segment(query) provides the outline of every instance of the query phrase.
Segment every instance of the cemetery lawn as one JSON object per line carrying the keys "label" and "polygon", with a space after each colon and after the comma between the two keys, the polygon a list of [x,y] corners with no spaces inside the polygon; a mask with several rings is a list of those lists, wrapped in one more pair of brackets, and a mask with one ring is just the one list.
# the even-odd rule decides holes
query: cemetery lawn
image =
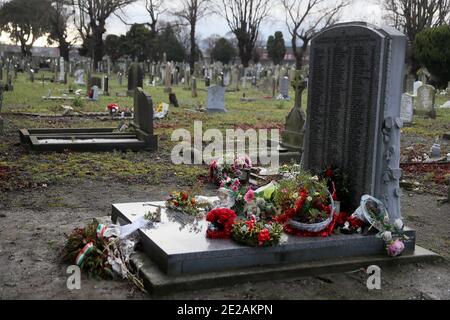
{"label": "cemetery lawn", "polygon": [[[82,290],[69,292],[66,288],[65,266],[60,264],[58,255],[68,233],[74,228],[90,222],[92,218],[105,217],[110,214],[112,203],[145,201],[165,199],[171,191],[193,187],[202,188],[204,195],[213,195],[216,187],[204,183],[207,172],[206,166],[174,166],[169,159],[174,143],[169,140],[174,129],[183,128],[193,131],[193,121],[203,121],[203,129],[216,128],[223,131],[230,128],[283,129],[285,118],[294,103],[265,99],[264,94],[252,88],[245,93],[248,98],[257,98],[256,102],[240,102],[243,92],[226,93],[227,114],[207,114],[193,110],[205,106],[206,94],[202,81],[198,81],[199,97],[195,99],[181,86],[174,88],[181,108],[171,108],[167,118],[154,123],[156,133],[159,137],[159,150],[155,152],[41,153],[30,152],[20,146],[18,128],[42,128],[117,127],[118,121],[103,117],[57,116],[63,113],[62,105],[72,105],[72,101],[47,101],[42,99],[50,88],[52,97],[61,95],[60,90],[69,89],[67,85],[40,82],[41,74],[37,74],[34,83],[29,82],[25,74],[19,74],[12,92],[5,92],[2,113],[5,124],[5,135],[0,137],[0,299],[25,298],[55,299],[62,298],[106,299],[111,298],[148,298],[123,281],[99,281],[82,276]],[[383,270],[383,291],[369,292],[365,286],[365,271],[274,282],[270,281],[221,289],[176,294],[166,298],[295,299],[378,299],[399,298],[403,299],[450,298],[450,265],[448,261],[450,257],[450,204],[437,201],[446,194],[450,168],[404,168],[402,206],[406,224],[417,229],[418,244],[441,254],[446,262],[394,267]],[[438,109],[436,120],[415,117],[413,125],[402,130],[402,162],[407,162],[414,156],[429,151],[435,137],[450,131],[450,109]],[[110,76],[110,97],[101,97],[99,102],[85,102],[73,108],[78,112],[104,112],[108,103],[117,103],[122,107],[132,107],[132,98],[116,97],[116,92],[126,92],[126,85],[119,87],[115,76]],[[152,96],[154,103],[169,101],[162,87],[145,86],[144,91]],[[441,140],[442,155],[450,151],[448,141]],[[437,105],[443,104],[450,96],[437,96]],[[84,93],[86,88],[73,85],[74,89],[82,89]],[[303,107],[306,103],[306,93],[303,98]]]}

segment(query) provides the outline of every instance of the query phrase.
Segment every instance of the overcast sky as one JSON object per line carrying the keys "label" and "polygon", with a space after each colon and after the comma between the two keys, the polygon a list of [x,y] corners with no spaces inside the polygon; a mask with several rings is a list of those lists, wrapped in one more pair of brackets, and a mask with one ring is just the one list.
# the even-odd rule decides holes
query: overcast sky
{"label": "overcast sky", "polygon": [[[341,18],[341,22],[350,21],[366,21],[375,24],[382,24],[382,10],[380,4],[381,0],[353,0],[352,4],[343,11]],[[273,0],[273,7],[270,11],[271,15],[263,24],[261,30],[261,39],[266,40],[269,35],[279,30],[283,32],[286,39],[289,39],[284,12],[278,0]],[[197,30],[197,38],[203,39],[211,35],[216,34],[223,36],[227,34],[229,30],[227,23],[221,16],[213,14],[205,18],[200,21]],[[123,17],[128,23],[143,22],[147,21],[146,12],[144,5],[145,0],[138,0],[136,3],[129,6],[124,10]],[[113,17],[108,20],[107,27],[107,34],[125,34],[130,27],[121,22],[119,18]],[[0,41],[5,42],[9,42],[6,34],[2,33]],[[42,46],[46,45],[45,39],[40,39],[35,45]],[[161,19],[169,21],[174,18],[167,15]],[[167,2],[173,6],[174,1]]]}

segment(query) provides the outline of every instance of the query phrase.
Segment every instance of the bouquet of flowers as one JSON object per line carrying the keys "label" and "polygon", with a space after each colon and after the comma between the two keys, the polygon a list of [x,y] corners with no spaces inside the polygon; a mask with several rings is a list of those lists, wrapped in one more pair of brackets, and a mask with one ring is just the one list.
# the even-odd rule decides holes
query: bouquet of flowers
{"label": "bouquet of flowers", "polygon": [[188,215],[195,216],[199,215],[203,209],[203,205],[197,202],[196,198],[184,191],[182,192],[174,192],[170,194],[169,198],[166,202],[166,208],[184,213]]}
{"label": "bouquet of flowers", "polygon": [[378,230],[377,236],[385,241],[387,254],[394,257],[400,255],[405,248],[404,242],[401,240],[409,238],[405,235],[403,221],[400,219],[396,219],[393,224],[390,222],[390,218],[387,209],[381,201],[368,195],[364,195],[361,200],[361,205],[352,216],[364,221],[370,224],[369,229],[374,228]]}
{"label": "bouquet of flowers", "polygon": [[207,233],[207,237],[213,239],[230,239],[231,237],[234,222],[237,217],[236,213],[233,210],[225,208],[218,208],[214,209],[207,214],[206,221],[210,222],[208,228]]}
{"label": "bouquet of flowers", "polygon": [[281,238],[283,227],[281,224],[274,222],[269,222],[257,221],[254,217],[249,220],[242,220],[236,221],[233,227],[232,234],[232,238],[237,242],[245,245],[257,247],[263,247],[272,246],[278,244]]}
{"label": "bouquet of flowers", "polygon": [[209,180],[213,183],[217,185],[220,185],[222,181],[227,179],[228,178],[235,178],[235,173],[233,167],[227,164],[221,165],[215,160],[214,160],[210,163],[209,168]]}
{"label": "bouquet of flowers", "polygon": [[262,197],[258,196],[254,191],[250,189],[247,192],[244,197],[245,204],[244,207],[244,212],[247,217],[256,217],[265,221],[271,220],[277,214],[277,210],[274,204],[269,201],[267,201]]}
{"label": "bouquet of flowers", "polygon": [[276,218],[278,222],[284,223],[289,225],[288,229],[292,228],[308,232],[319,232],[325,229],[331,224],[334,219],[334,209],[333,200],[325,184],[319,181],[318,177],[305,174],[300,174],[294,179],[288,179],[280,183],[280,186],[275,195],[275,200],[284,212]]}

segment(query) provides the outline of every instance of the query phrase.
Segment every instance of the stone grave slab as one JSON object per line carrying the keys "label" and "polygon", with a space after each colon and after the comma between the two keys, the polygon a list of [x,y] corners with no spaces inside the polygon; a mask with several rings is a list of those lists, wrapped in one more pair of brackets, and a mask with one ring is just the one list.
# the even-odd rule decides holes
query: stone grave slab
{"label": "stone grave slab", "polygon": [[[207,221],[203,218],[194,218],[176,212],[168,211],[163,208],[161,222],[154,225],[147,229],[140,229],[139,233],[143,244],[143,250],[156,265],[166,274],[170,276],[176,276],[234,270],[246,268],[265,266],[281,266],[286,264],[358,256],[365,256],[385,254],[384,241],[373,235],[336,235],[326,238],[305,238],[292,236],[284,234],[279,245],[267,248],[257,248],[242,246],[230,240],[212,240],[206,238]],[[164,202],[138,202],[138,203],[112,204],[112,221],[124,224],[131,223],[151,211],[157,210],[157,206],[164,206]],[[406,233],[410,239],[404,242],[406,247],[404,255],[414,254],[415,244],[415,230],[408,229]]]}
{"label": "stone grave slab", "polygon": [[120,150],[156,150],[158,146],[158,139],[153,133],[153,106],[151,98],[145,94],[141,88],[135,89],[135,103],[134,108],[135,112],[134,123],[133,122],[134,132],[126,133],[117,132],[117,128],[80,128],[76,129],[62,128],[54,129],[50,128],[44,129],[23,129],[19,130],[20,139],[22,144],[28,146],[32,149],[39,151],[63,151],[67,149],[78,151],[97,151]]}

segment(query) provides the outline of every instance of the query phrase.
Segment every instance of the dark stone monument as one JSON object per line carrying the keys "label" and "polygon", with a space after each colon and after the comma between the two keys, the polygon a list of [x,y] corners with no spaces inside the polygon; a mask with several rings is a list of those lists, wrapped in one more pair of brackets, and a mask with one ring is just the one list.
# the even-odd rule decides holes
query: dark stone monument
{"label": "dark stone monument", "polygon": [[97,77],[91,77],[89,85],[91,87],[98,86],[96,87],[101,88],[102,86],[102,82],[101,78]]}
{"label": "dark stone monument", "polygon": [[208,77],[206,77],[205,80],[205,87],[210,87],[211,83],[211,79]]}
{"label": "dark stone monument", "polygon": [[392,222],[400,216],[400,193],[399,180],[401,176],[400,161],[400,130],[403,125],[400,116],[400,108],[406,40],[403,34],[390,27],[380,28],[364,23],[350,23],[338,24],[321,32],[314,37],[311,44],[310,63],[309,93],[305,140],[302,164],[304,169],[318,172],[329,166],[336,166],[348,174],[353,207],[358,207],[362,195],[369,194],[383,201],[389,212]]}
{"label": "dark stone monument", "polygon": [[138,63],[132,63],[128,71],[128,93],[127,91],[128,96],[133,96],[136,89],[138,88],[142,88],[143,86],[144,73],[141,67]]}
{"label": "dark stone monument", "polygon": [[0,85],[0,135],[3,135],[4,133],[4,122],[2,117],[1,114],[3,103],[3,95],[4,89],[3,85]]}
{"label": "dark stone monument", "polygon": [[170,105],[173,105],[174,107],[179,108],[179,104],[175,93],[169,93],[169,101]]}
{"label": "dark stone monument", "polygon": [[109,78],[108,76],[104,76],[103,93],[103,95],[108,96],[109,96]]}

